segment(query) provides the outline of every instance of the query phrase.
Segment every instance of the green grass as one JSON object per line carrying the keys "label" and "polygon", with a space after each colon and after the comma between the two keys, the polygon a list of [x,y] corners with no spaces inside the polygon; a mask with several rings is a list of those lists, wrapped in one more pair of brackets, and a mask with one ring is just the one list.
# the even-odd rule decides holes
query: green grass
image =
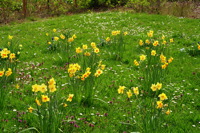
{"label": "green grass", "polygon": [[[100,85],[95,88],[94,95],[95,98],[94,103],[91,107],[82,106],[72,102],[66,108],[64,120],[64,124],[59,128],[65,132],[92,132],[96,133],[101,132],[146,132],[141,128],[143,121],[140,119],[143,115],[141,110],[146,108],[143,106],[139,112],[136,107],[142,102],[133,98],[129,99],[133,102],[128,101],[127,96],[118,94],[117,90],[119,86],[134,87],[139,86],[139,90],[142,85],[140,78],[143,74],[133,64],[133,60],[140,57],[141,51],[138,47],[139,40],[147,38],[146,33],[150,30],[154,30],[154,35],[159,36],[165,35],[168,38],[174,38],[174,43],[169,46],[170,53],[169,57],[171,56],[175,59],[170,65],[165,80],[162,81],[163,87],[163,91],[167,94],[168,98],[169,107],[172,111],[170,115],[163,114],[161,119],[160,128],[157,130],[150,128],[148,132],[198,132],[200,127],[200,106],[199,102],[200,96],[200,66],[200,54],[197,48],[197,44],[200,40],[200,20],[196,19],[178,18],[170,16],[139,14],[134,14],[127,12],[105,12],[101,13],[95,13],[81,14],[70,16],[64,16],[56,18],[44,19],[32,22],[26,22],[17,24],[1,26],[0,31],[1,39],[0,48],[7,47],[7,35],[13,35],[16,42],[23,45],[18,66],[18,73],[15,75],[22,80],[11,82],[7,87],[9,91],[6,101],[6,107],[1,110],[0,118],[1,122],[1,132],[17,132],[32,127],[38,128],[38,122],[35,114],[30,114],[27,110],[29,106],[33,106],[34,100],[31,86],[36,83],[40,84],[45,83],[53,76],[56,81],[60,96],[67,96],[71,92],[67,70],[64,66],[66,62],[65,56],[59,52],[48,52],[48,47],[46,33],[51,34],[54,28],[61,33],[69,32],[77,36],[74,42],[75,47],[80,47],[84,44],[89,44],[92,42],[100,43],[100,39],[104,39],[110,35],[113,30],[127,31],[128,33],[124,40],[126,47],[123,57],[119,62],[108,56],[109,48],[99,46],[101,55],[100,57],[106,66],[106,69],[100,78]],[[80,128],[75,127],[67,122],[71,116]],[[142,101],[147,105],[151,100],[151,96]],[[19,84],[21,88],[15,89],[14,84]],[[28,130],[28,132],[34,132],[37,130]],[[62,55],[62,60],[57,54]]]}

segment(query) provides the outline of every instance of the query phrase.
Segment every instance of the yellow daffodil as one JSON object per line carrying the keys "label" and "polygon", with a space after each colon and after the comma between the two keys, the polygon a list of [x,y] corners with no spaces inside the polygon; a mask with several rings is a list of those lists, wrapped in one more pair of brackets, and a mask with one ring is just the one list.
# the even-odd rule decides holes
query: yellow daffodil
{"label": "yellow daffodil", "polygon": [[139,40],[139,44],[141,47],[144,43],[143,42],[143,40]]}
{"label": "yellow daffodil", "polygon": [[139,91],[138,87],[133,87],[133,91],[136,96],[139,95]]}
{"label": "yellow daffodil", "polygon": [[157,86],[154,84],[152,84],[151,87],[152,91],[156,91],[157,90]]}
{"label": "yellow daffodil", "polygon": [[174,39],[172,37],[170,40],[170,43],[174,42]]}
{"label": "yellow daffodil", "polygon": [[162,40],[166,39],[165,38],[164,34],[163,36],[162,34]]}
{"label": "yellow daffodil", "polygon": [[162,101],[157,101],[157,106],[158,110],[159,108],[163,108],[163,104]]}
{"label": "yellow daffodil", "polygon": [[13,36],[9,35],[8,34],[8,39],[11,40],[13,39]]}
{"label": "yellow daffodil", "polygon": [[157,96],[161,99],[159,100],[162,101],[168,99],[165,93],[162,93]]}
{"label": "yellow daffodil", "polygon": [[53,31],[54,32],[58,31],[54,28]]}
{"label": "yellow daffodil", "polygon": [[153,44],[153,46],[156,46],[160,43],[158,41],[154,41]]}
{"label": "yellow daffodil", "polygon": [[91,68],[87,67],[86,70],[87,72],[91,70]]}
{"label": "yellow daffodil", "polygon": [[168,65],[168,63],[166,63],[162,65],[161,66],[162,69],[166,69],[166,68]]}
{"label": "yellow daffodil", "polygon": [[69,106],[65,103],[61,104],[64,106],[62,107],[66,107]]}
{"label": "yellow daffodil", "polygon": [[50,101],[50,98],[48,96],[44,95],[42,95],[42,102],[46,102]]}
{"label": "yellow daffodil", "polygon": [[199,50],[200,50],[200,46],[199,43],[197,47],[198,49]]}
{"label": "yellow daffodil", "polygon": [[115,36],[121,33],[120,32],[119,30],[117,31],[112,31],[112,35]]}
{"label": "yellow daffodil", "polygon": [[148,37],[153,37],[153,35],[154,31],[151,30],[147,33]]}
{"label": "yellow daffodil", "polygon": [[57,90],[55,84],[50,85],[48,86],[49,90],[49,92],[55,92]]}
{"label": "yellow daffodil", "polygon": [[70,38],[68,38],[68,42],[73,42],[74,40],[74,38],[72,37]]}
{"label": "yellow daffodil", "polygon": [[134,64],[135,66],[139,66],[139,64],[137,60],[134,60]]}
{"label": "yellow daffodil", "polygon": [[146,59],[146,55],[141,55],[140,58],[141,61],[144,61]]}
{"label": "yellow daffodil", "polygon": [[10,54],[11,53],[10,50],[9,50],[6,48],[5,48],[1,51],[4,52],[7,54]]}
{"label": "yellow daffodil", "polygon": [[162,87],[162,83],[157,82],[156,86],[159,91]]}
{"label": "yellow daffodil", "polygon": [[62,33],[60,36],[61,39],[65,39],[65,37]]}
{"label": "yellow daffodil", "polygon": [[96,71],[94,75],[96,77],[98,77],[104,72],[100,69],[96,70]]}
{"label": "yellow daffodil", "polygon": [[89,47],[87,45],[83,45],[82,47],[83,49],[87,49]]}
{"label": "yellow daffodil", "polygon": [[35,101],[38,106],[41,106],[41,103],[40,102],[36,97]]}
{"label": "yellow daffodil", "polygon": [[85,52],[84,55],[86,56],[90,56],[92,54],[89,52]]}
{"label": "yellow daffodil", "polygon": [[1,71],[0,72],[0,77],[3,77],[5,71],[3,70]]}
{"label": "yellow daffodil", "polygon": [[76,47],[76,53],[78,53],[78,54],[82,52],[82,50],[79,46],[77,49]]}
{"label": "yellow daffodil", "polygon": [[45,93],[47,90],[47,86],[45,84],[41,84],[43,85],[40,85],[40,91],[41,93]]}
{"label": "yellow daffodil", "polygon": [[132,95],[132,93],[130,89],[127,93],[128,98],[130,98]]}
{"label": "yellow daffodil", "polygon": [[161,53],[160,58],[161,63],[166,63],[166,57],[162,54]]}
{"label": "yellow daffodil", "polygon": [[171,57],[168,59],[168,63],[171,63],[173,61],[173,57]]}
{"label": "yellow daffodil", "polygon": [[10,59],[12,59],[16,58],[15,53],[11,53],[9,56]]}
{"label": "yellow daffodil", "polygon": [[59,40],[59,37],[54,37],[54,40],[57,41]]}
{"label": "yellow daffodil", "polygon": [[71,102],[74,96],[74,94],[69,94],[67,101]]}
{"label": "yellow daffodil", "polygon": [[124,36],[126,36],[128,33],[129,32],[124,32]]}
{"label": "yellow daffodil", "polygon": [[78,37],[74,34],[72,37],[74,39]]}
{"label": "yellow daffodil", "polygon": [[163,40],[162,44],[164,44],[164,45],[168,43],[164,40]]}
{"label": "yellow daffodil", "polygon": [[169,115],[171,112],[172,111],[168,109],[165,113],[167,114],[165,115]]}
{"label": "yellow daffodil", "polygon": [[15,86],[16,89],[19,89],[20,86],[17,84]]}
{"label": "yellow daffodil", "polygon": [[95,48],[94,51],[94,53],[99,53],[100,49],[99,51],[99,48]]}
{"label": "yellow daffodil", "polygon": [[104,70],[106,65],[101,65],[101,69]]}
{"label": "yellow daffodil", "polygon": [[55,78],[51,78],[48,82],[49,85],[55,85],[56,83],[54,79]]}
{"label": "yellow daffodil", "polygon": [[147,38],[145,41],[146,44],[150,44],[150,42]]}
{"label": "yellow daffodil", "polygon": [[106,40],[106,42],[109,42],[110,41],[110,37],[107,37]]}
{"label": "yellow daffodil", "polygon": [[92,42],[91,45],[94,50],[96,47],[96,43]]}
{"label": "yellow daffodil", "polygon": [[124,92],[125,86],[119,86],[118,91],[119,94],[123,94]]}
{"label": "yellow daffodil", "polygon": [[34,92],[38,92],[40,90],[40,86],[36,84],[34,85],[32,85],[32,91]]}
{"label": "yellow daffodil", "polygon": [[1,58],[8,58],[8,54],[4,51],[1,51]]}
{"label": "yellow daffodil", "polygon": [[152,56],[155,56],[156,54],[156,50],[152,50],[151,53]]}
{"label": "yellow daffodil", "polygon": [[30,106],[28,109],[28,110],[31,114],[34,109]]}
{"label": "yellow daffodil", "polygon": [[5,72],[5,76],[7,76],[7,77],[11,75],[12,73],[12,72],[11,68],[7,68],[9,69]]}

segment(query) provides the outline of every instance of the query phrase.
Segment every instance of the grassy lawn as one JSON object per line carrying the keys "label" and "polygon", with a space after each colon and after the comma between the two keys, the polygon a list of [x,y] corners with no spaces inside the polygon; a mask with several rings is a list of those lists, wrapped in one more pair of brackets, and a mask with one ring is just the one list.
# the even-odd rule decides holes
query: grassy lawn
{"label": "grassy lawn", "polygon": [[[1,95],[0,124],[1,132],[75,132],[92,132],[96,133],[101,132],[161,132],[189,132],[194,133],[199,131],[200,127],[200,50],[198,50],[198,42],[200,45],[200,19],[191,19],[168,16],[140,14],[134,14],[127,12],[105,12],[101,13],[94,13],[80,14],[69,16],[63,16],[56,18],[42,19],[37,21],[20,23],[21,24],[2,25],[0,28],[1,41],[0,42],[0,48],[12,48],[16,50],[20,44],[22,45],[19,57],[19,61],[6,65],[3,59],[0,60],[0,71],[11,67],[13,71],[12,75],[6,78],[0,76],[1,88],[1,94],[6,93],[5,98]],[[33,92],[32,86],[45,84],[47,86],[51,84],[49,80],[53,77],[56,83],[56,92]],[[168,60],[172,56],[174,60],[170,63],[165,61],[167,68],[161,68],[160,57],[163,53]],[[70,73],[70,64],[77,63],[81,66],[80,70],[76,67],[75,73]],[[162,83],[162,88],[156,91],[152,91],[151,84]],[[94,41],[99,52],[90,52],[94,49],[89,45]],[[158,94],[165,93],[168,99],[163,100],[159,100]],[[83,51],[92,53],[88,57],[83,55],[78,47]],[[51,99],[45,102],[41,99],[41,95],[47,96]],[[156,50],[157,54],[154,59],[149,50]],[[119,94],[119,87],[125,86],[123,94]],[[153,40],[159,40],[159,46],[153,46]],[[139,87],[139,94],[133,92],[133,87]],[[117,31],[121,31],[119,35],[111,35],[112,31]],[[151,29],[153,32],[153,37],[148,37],[147,34]],[[84,72],[91,72],[88,77],[82,77]],[[163,105],[158,109],[157,101],[162,101]],[[69,94],[75,94],[71,102],[69,99]],[[139,61],[139,66],[134,66],[134,60]],[[36,97],[41,102],[41,106],[35,102]],[[94,77],[96,70],[99,70],[100,75]],[[146,39],[150,40],[152,44],[145,44]],[[146,59],[141,60],[140,55],[145,55]],[[12,40],[7,39],[9,35],[13,36]],[[162,44],[163,40],[167,40],[167,44]],[[66,38],[62,40],[61,35],[62,33]],[[81,48],[87,44],[88,49]],[[90,71],[86,70],[88,66],[92,69]],[[108,36],[111,41],[105,41]],[[75,39],[71,42],[67,38]],[[105,65],[105,69],[101,68],[101,65]],[[58,42],[54,37],[59,37]],[[143,44],[138,44],[141,39]],[[122,34],[125,32],[129,33],[126,35]],[[165,39],[160,39],[164,35]],[[172,37],[174,41],[170,43]],[[171,113],[166,114],[167,110]],[[56,28],[56,32],[52,30]]]}

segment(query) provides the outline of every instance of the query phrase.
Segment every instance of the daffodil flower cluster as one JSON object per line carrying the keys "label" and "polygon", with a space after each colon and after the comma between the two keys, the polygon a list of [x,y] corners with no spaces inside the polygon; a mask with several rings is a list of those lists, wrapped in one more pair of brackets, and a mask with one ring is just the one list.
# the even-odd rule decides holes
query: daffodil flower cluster
{"label": "daffodil flower cluster", "polygon": [[[20,54],[20,50],[22,49],[22,45],[20,44],[21,45],[12,45],[12,42],[13,36],[9,35],[8,38],[8,39],[12,41],[10,42],[8,42],[8,48],[6,48],[0,49],[0,59],[9,59],[11,63],[14,59],[17,60],[17,58]],[[17,48],[15,47],[17,46]]]}
{"label": "daffodil flower cluster", "polygon": [[142,54],[142,56],[141,54],[139,58],[141,59],[138,61],[135,59],[133,62],[135,66],[139,66],[141,62],[145,61],[146,59],[146,55]]}
{"label": "daffodil flower cluster", "polygon": [[100,61],[98,65],[98,69],[96,71],[94,75],[95,77],[99,77],[103,72],[103,70],[104,70],[106,65],[102,64],[102,61]]}
{"label": "daffodil flower cluster", "polygon": [[152,91],[156,91],[161,89],[162,87],[162,83],[157,82],[157,84],[152,84],[151,87]]}
{"label": "daffodil flower cluster", "polygon": [[118,30],[116,31],[112,31],[112,35],[115,36],[120,34],[122,32]]}
{"label": "daffodil flower cluster", "polygon": [[[36,93],[39,92],[41,92],[42,93],[41,97],[39,100],[36,96],[35,102],[37,106],[42,106],[42,103],[50,102],[51,99],[50,98],[51,94],[57,90],[56,87],[56,81],[53,79],[55,78],[51,78],[48,82],[48,86],[44,84],[39,85],[37,84],[32,85],[32,91]],[[71,102],[73,98],[74,94],[69,94],[68,98],[65,100]],[[28,108],[28,109],[31,114],[34,109],[35,108],[30,107]],[[66,107],[67,105],[66,103],[62,103],[63,107]],[[49,89],[49,93],[45,94],[42,94],[44,93],[46,93]]]}
{"label": "daffodil flower cluster", "polygon": [[7,77],[11,75],[12,73],[11,67],[10,69],[9,67],[7,71],[3,70],[5,69],[1,70],[0,71],[0,77],[3,77],[5,75]]}
{"label": "daffodil flower cluster", "polygon": [[[166,68],[168,68],[169,64],[172,63],[173,59],[173,57],[167,58],[167,54],[169,54],[169,50],[167,48],[169,43],[173,43],[174,41],[174,39],[167,39],[168,40],[170,40],[167,43],[166,39],[166,38],[163,34],[162,37],[158,37],[154,36],[154,30],[153,32],[152,30],[148,32],[147,35],[149,38],[145,40],[140,39],[139,42],[139,48],[145,48],[141,50],[143,53],[139,55],[138,59],[134,59],[133,62],[134,66],[138,67],[138,68],[142,69],[143,77],[143,88],[146,89],[147,92],[149,92],[149,90],[147,88],[151,87],[152,84],[161,81],[165,76]],[[152,88],[153,91],[157,91],[156,90],[155,84]]]}
{"label": "daffodil flower cluster", "polygon": [[[75,34],[71,36],[70,33],[65,33],[67,34],[61,33],[60,33],[56,30],[58,29],[53,29],[53,32],[51,36],[53,36],[52,38],[48,38],[47,41],[48,47],[49,45],[49,50],[64,49],[65,49],[65,50],[69,48],[69,47],[65,45],[68,45],[74,41],[77,36]],[[49,33],[46,33],[46,36],[49,37],[50,37]]]}
{"label": "daffodil flower cluster", "polygon": [[[0,52],[1,58],[4,59],[8,59],[12,60],[16,58],[16,54],[15,53],[11,53],[11,51],[6,48],[5,48],[1,51]],[[19,52],[18,54],[20,54]]]}
{"label": "daffodil flower cluster", "polygon": [[[126,92],[128,98],[131,98],[134,93],[136,97],[139,95],[139,91],[138,87],[130,87],[132,88],[127,91]],[[118,90],[118,94],[123,94],[126,87],[124,86],[119,86]]]}
{"label": "daffodil flower cluster", "polygon": [[[156,103],[157,105],[156,109],[157,107],[157,109],[161,109],[166,106],[169,106],[166,104],[164,105],[163,101],[168,99],[167,95],[164,93],[162,93],[158,95],[159,99]],[[162,86],[162,83],[157,82],[159,83],[155,84],[152,84],[151,87],[152,91],[157,91],[161,90]],[[166,112],[167,115],[171,112],[168,108],[168,110]]]}
{"label": "daffodil flower cluster", "polygon": [[82,45],[82,49],[81,47],[77,47],[76,49],[76,53],[78,54],[83,53],[85,57],[86,56],[90,56],[92,52],[96,53],[96,54],[100,52],[99,48],[95,45],[97,44],[93,42],[90,44],[93,50],[94,51],[87,52],[91,49],[87,47],[89,46],[86,44]]}
{"label": "daffodil flower cluster", "polygon": [[102,40],[101,45],[104,46],[104,43],[106,47],[109,47],[110,52],[108,54],[112,56],[114,55],[114,57],[115,55],[117,60],[122,59],[123,55],[123,54],[125,51],[125,47],[124,36],[128,35],[128,34],[127,30],[126,32],[122,32],[119,30],[115,30],[117,31],[113,31],[112,30],[111,35],[110,37],[106,37],[105,39],[100,39]]}
{"label": "daffodil flower cluster", "polygon": [[[32,85],[32,91],[36,93],[37,92],[46,93],[48,90],[49,88],[49,92],[52,93],[56,91],[56,83],[54,79],[55,78],[51,78],[48,82],[48,88],[47,85],[43,84],[39,85],[38,84]],[[49,102],[50,100],[51,99],[47,96],[49,95],[41,95],[41,101],[44,102]],[[42,105],[40,101],[40,99],[39,101],[36,97],[35,101],[38,106],[41,106]]]}
{"label": "daffodil flower cluster", "polygon": [[[157,46],[161,46],[162,44],[165,45],[167,44],[167,42],[164,35],[162,35],[161,40],[162,38],[162,42],[157,41],[159,40],[155,40],[152,38],[154,35],[154,31],[150,30],[151,31],[147,32],[147,36],[151,38],[150,39],[142,40],[140,38],[139,42],[139,46],[149,47],[156,48]],[[168,42],[173,43],[174,41],[174,39],[172,38],[168,40],[170,41]]]}
{"label": "daffodil flower cluster", "polygon": [[91,73],[90,70],[91,68],[88,67],[86,70],[86,71],[83,75],[82,73],[81,80],[83,81],[87,78],[88,78]]}
{"label": "daffodil flower cluster", "polygon": [[75,73],[81,69],[81,66],[79,64],[75,63],[76,64],[70,64],[68,70],[69,76],[71,77],[75,76]]}

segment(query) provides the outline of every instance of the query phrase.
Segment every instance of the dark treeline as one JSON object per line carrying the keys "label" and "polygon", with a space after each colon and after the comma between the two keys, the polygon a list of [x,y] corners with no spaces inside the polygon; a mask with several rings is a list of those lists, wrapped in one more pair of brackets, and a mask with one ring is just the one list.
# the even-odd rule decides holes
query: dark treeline
{"label": "dark treeline", "polygon": [[[13,20],[22,19],[28,17],[43,17],[59,15],[71,13],[82,12],[89,10],[102,10],[120,7],[131,9],[135,12],[142,12],[151,13],[162,14],[162,10],[166,8],[166,10],[164,14],[171,14],[176,16],[180,16],[184,15],[187,16],[185,12],[187,12],[184,10],[190,10],[192,11],[200,2],[200,0],[0,0],[0,23],[6,23]],[[178,14],[171,13],[167,13],[170,6],[177,10],[173,12],[183,12],[176,15]]]}

